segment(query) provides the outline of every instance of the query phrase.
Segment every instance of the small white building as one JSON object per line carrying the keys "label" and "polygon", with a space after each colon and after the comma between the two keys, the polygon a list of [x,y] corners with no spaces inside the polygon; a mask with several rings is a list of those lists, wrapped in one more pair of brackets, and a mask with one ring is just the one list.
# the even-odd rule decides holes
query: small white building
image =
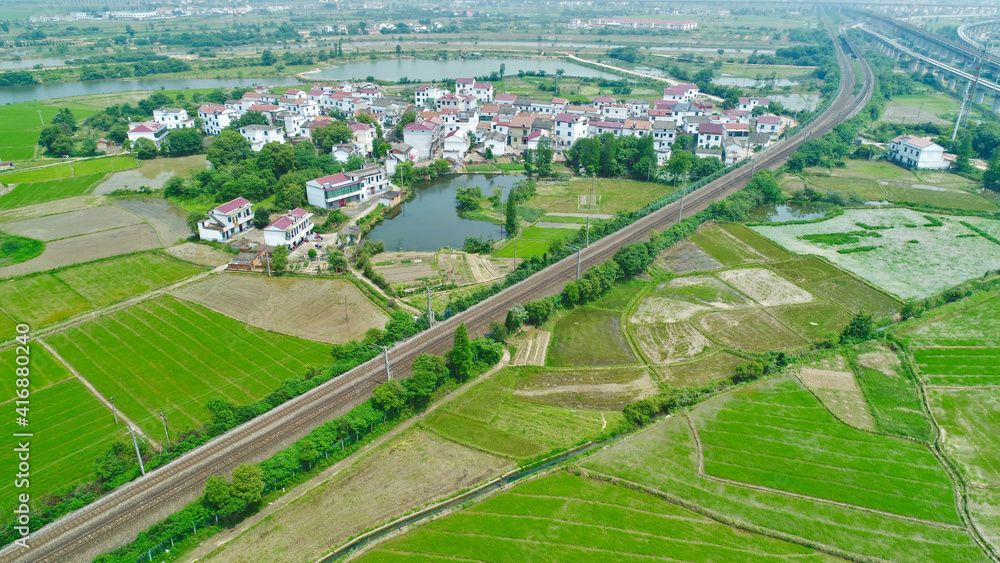
{"label": "small white building", "polygon": [[418,106],[429,107],[433,106],[436,100],[444,95],[449,94],[449,90],[440,89],[435,86],[429,85],[425,85],[417,88],[415,95],[415,104]]}
{"label": "small white building", "polygon": [[434,123],[429,121],[421,123],[410,123],[404,127],[404,142],[412,147],[416,149],[418,158],[423,159],[432,159],[440,147],[441,141],[441,128]]}
{"label": "small white building", "polygon": [[313,223],[309,220],[313,214],[301,208],[296,208],[285,213],[280,217],[263,228],[265,244],[274,247],[284,245],[290,250],[297,248],[307,236],[313,232]]}
{"label": "small white building", "polygon": [[700,91],[699,87],[694,84],[680,84],[663,89],[662,99],[665,100],[690,101],[695,99],[698,95]]}
{"label": "small white building", "polygon": [[564,149],[572,146],[578,139],[586,137],[588,133],[589,118],[586,115],[566,113],[561,113],[556,115],[554,119],[555,129],[555,144],[557,148]]}
{"label": "small white building", "polygon": [[772,115],[761,115],[756,118],[755,132],[760,133],[765,133],[771,136],[772,140],[776,140],[783,130],[783,123],[781,117]]}
{"label": "small white building", "polygon": [[348,125],[353,134],[355,144],[357,145],[362,154],[367,155],[371,154],[373,150],[373,145],[377,131],[374,125],[366,123],[356,122]]}
{"label": "small white building", "polygon": [[443,154],[444,158],[449,158],[460,161],[464,159],[469,149],[469,140],[467,135],[462,129],[457,129],[445,135],[443,146]]}
{"label": "small white building", "polygon": [[222,129],[230,125],[231,121],[238,119],[239,115],[238,111],[221,104],[204,104],[198,110],[198,117],[202,119],[203,123],[202,128],[206,134],[214,136],[219,134]]}
{"label": "small white building", "polygon": [[274,142],[281,144],[285,143],[284,131],[282,127],[274,125],[248,125],[239,129],[239,133],[251,144],[251,149],[258,153],[267,143]]}
{"label": "small white building", "polygon": [[153,111],[153,121],[167,126],[169,130],[195,126],[195,119],[190,117],[185,109],[179,108],[169,108],[161,107]]}
{"label": "small white building", "polygon": [[158,123],[154,121],[146,121],[146,122],[136,125],[129,130],[127,134],[130,143],[134,144],[138,139],[142,138],[151,139],[158,149],[168,132],[168,126],[162,123]]}
{"label": "small white building", "polygon": [[739,97],[738,100],[737,109],[746,111],[750,111],[757,106],[765,107],[769,107],[769,100],[765,97]]}
{"label": "small white building", "polygon": [[340,173],[317,178],[306,183],[307,199],[310,205],[327,209],[335,209],[343,207],[351,203],[366,201],[372,196],[389,189],[390,183],[385,169],[373,165],[358,170]]}
{"label": "small white building", "polygon": [[723,147],[723,140],[725,133],[723,125],[712,123],[701,123],[697,135],[697,148],[713,149]]}
{"label": "small white building", "polygon": [[538,145],[542,138],[551,138],[549,131],[540,129],[532,132],[528,135],[526,147],[528,151],[533,151],[538,149]]}
{"label": "small white building", "polygon": [[910,135],[900,135],[889,142],[888,147],[887,159],[908,167],[923,170],[943,170],[949,168],[950,162],[944,159],[944,148],[927,139]]}
{"label": "small white building", "polygon": [[254,215],[251,202],[245,198],[239,197],[221,205],[207,212],[206,217],[198,222],[199,239],[221,242],[226,242],[236,235],[252,229]]}

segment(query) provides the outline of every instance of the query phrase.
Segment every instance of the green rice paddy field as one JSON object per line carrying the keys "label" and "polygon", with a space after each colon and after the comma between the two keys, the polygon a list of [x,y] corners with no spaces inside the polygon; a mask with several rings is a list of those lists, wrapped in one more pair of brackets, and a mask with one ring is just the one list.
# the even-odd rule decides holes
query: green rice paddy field
{"label": "green rice paddy field", "polygon": [[308,367],[329,364],[329,346],[257,329],[196,305],[164,296],[89,321],[45,338],[58,353],[105,396],[116,396],[118,406],[154,439],[164,440],[162,425],[153,413],[162,407],[173,433],[189,427],[197,428],[209,420],[204,404],[214,398],[221,398],[239,405],[250,403],[265,396],[286,379],[303,375]]}
{"label": "green rice paddy field", "polygon": [[671,561],[833,561],[829,556],[795,544],[737,530],[644,493],[562,472],[558,472],[520,485],[471,508],[434,521],[378,546],[361,557],[364,562],[390,562],[465,560],[490,561],[638,561],[661,560],[668,554]]}
{"label": "green rice paddy field", "polygon": [[[96,174],[88,176],[71,177],[59,179],[18,184],[12,191],[0,197],[0,210],[11,209],[90,193],[95,184],[103,178],[104,174]],[[4,180],[0,176],[0,181]]]}

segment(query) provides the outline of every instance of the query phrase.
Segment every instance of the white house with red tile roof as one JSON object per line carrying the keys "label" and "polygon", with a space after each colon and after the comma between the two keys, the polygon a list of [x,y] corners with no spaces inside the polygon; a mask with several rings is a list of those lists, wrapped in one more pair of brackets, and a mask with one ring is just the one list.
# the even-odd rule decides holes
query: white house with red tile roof
{"label": "white house with red tile roof", "polygon": [[929,170],[942,170],[949,168],[950,162],[944,159],[944,148],[927,139],[911,135],[900,135],[889,142],[888,147],[887,159],[911,168]]}
{"label": "white house with red tile roof", "polygon": [[770,101],[765,97],[739,97],[738,100],[737,109],[749,111],[758,106],[764,107],[768,107]]}
{"label": "white house with red tile roof", "polygon": [[372,153],[373,149],[373,145],[377,132],[375,126],[367,123],[356,122],[348,124],[348,128],[352,131],[355,144],[364,155],[368,155]]}
{"label": "white house with red tile roof", "polygon": [[780,135],[783,129],[783,121],[780,116],[768,115],[761,115],[756,118],[755,132],[760,133],[768,133],[774,141]]}
{"label": "white house with red tile roof", "polygon": [[284,97],[295,98],[302,98],[306,97],[306,92],[298,89],[289,89],[284,92]]}
{"label": "white house with red tile roof", "polygon": [[195,119],[190,117],[185,109],[179,108],[170,108],[163,107],[153,110],[153,121],[166,125],[169,130],[190,127],[195,127]]}
{"label": "white house with red tile roof", "polygon": [[309,220],[313,214],[301,208],[295,208],[285,213],[280,217],[272,222],[263,229],[265,244],[274,247],[284,244],[290,251],[298,247],[309,234],[313,233],[313,223]]}
{"label": "white house with red tile roof", "polygon": [[343,207],[351,203],[366,201],[372,196],[390,188],[388,176],[384,168],[373,165],[358,170],[330,175],[317,178],[306,183],[307,199],[310,205],[326,209],[334,209]]}
{"label": "white house with red tile roof", "polygon": [[461,95],[472,94],[476,81],[472,78],[457,78],[455,81],[455,95]]}
{"label": "white house with red tile roof", "polygon": [[628,105],[619,103],[611,103],[609,104],[604,104],[601,108],[602,117],[606,120],[623,120],[628,118],[632,115]]}
{"label": "white house with red tile roof", "polygon": [[554,121],[555,143],[557,148],[564,149],[569,147],[579,139],[588,136],[588,130],[589,118],[585,115],[566,113],[560,113],[555,116]]}
{"label": "white house with red tile roof", "polygon": [[697,146],[701,148],[719,148],[723,146],[723,140],[726,135],[722,124],[706,123],[700,123],[697,136]]}
{"label": "white house with red tile roof", "polygon": [[285,97],[278,100],[278,105],[283,109],[289,111],[293,111],[305,117],[314,117],[320,114],[320,104],[314,100],[307,98],[293,98]]}
{"label": "white house with red tile roof", "polygon": [[475,82],[470,93],[472,95],[481,103],[488,103],[493,101],[494,93],[494,88],[492,84],[488,82]]}
{"label": "white house with red tile roof", "polygon": [[500,105],[513,105],[517,98],[517,96],[513,94],[499,94],[494,96],[494,102]]}
{"label": "white house with red tile roof", "polygon": [[203,125],[202,127],[206,134],[211,135],[218,135],[222,129],[230,125],[231,121],[238,119],[240,115],[237,110],[229,108],[221,104],[205,104],[198,108],[198,117],[202,119]]}
{"label": "white house with red tile roof", "polygon": [[254,215],[251,202],[245,198],[239,197],[206,212],[206,217],[198,222],[198,233],[200,239],[221,242],[226,242],[234,236],[252,229]]}
{"label": "white house with red tile roof", "polygon": [[722,124],[722,125],[727,137],[733,137],[745,139],[749,137],[750,133],[749,125],[745,123],[733,122],[729,122]]}
{"label": "white house with red tile roof", "polygon": [[697,97],[700,91],[699,87],[694,84],[680,84],[663,89],[662,100],[692,101]]}
{"label": "white house with red tile roof", "polygon": [[134,144],[138,139],[142,138],[151,139],[158,149],[162,141],[168,133],[168,126],[163,123],[158,123],[154,121],[148,121],[135,125],[128,131],[127,135],[130,143]]}
{"label": "white house with red tile roof", "polygon": [[651,121],[644,119],[625,119],[622,134],[625,136],[630,136],[641,137],[651,133]]}
{"label": "white house with red tile roof", "polygon": [[527,138],[527,142],[526,146],[527,150],[537,150],[540,141],[543,137],[551,139],[551,135],[549,131],[540,129],[533,132],[529,134]]}
{"label": "white house with red tile roof", "polygon": [[607,96],[599,96],[593,99],[593,104],[597,107],[602,109],[605,105],[617,103],[613,97]]}
{"label": "white house with red tile roof", "polygon": [[457,129],[445,135],[443,143],[443,157],[458,160],[463,160],[469,149],[469,138],[465,131]]}
{"label": "white house with red tile roof", "polygon": [[450,93],[448,90],[440,89],[432,85],[423,85],[416,89],[414,101],[416,105],[426,107],[432,107],[437,99],[445,95]]}
{"label": "white house with red tile roof", "polygon": [[725,110],[721,113],[730,121],[744,123],[749,123],[750,119],[750,111],[735,109],[731,109]]}
{"label": "white house with red tile roof", "polygon": [[614,121],[610,121],[590,120],[588,126],[588,134],[591,136],[596,136],[606,133],[610,133],[619,138],[622,134],[624,126],[624,122]]}
{"label": "white house with red tile roof", "polygon": [[421,123],[410,123],[404,127],[404,142],[416,149],[418,158],[423,159],[429,159],[433,158],[440,148],[442,140],[443,131],[441,126],[428,120]]}

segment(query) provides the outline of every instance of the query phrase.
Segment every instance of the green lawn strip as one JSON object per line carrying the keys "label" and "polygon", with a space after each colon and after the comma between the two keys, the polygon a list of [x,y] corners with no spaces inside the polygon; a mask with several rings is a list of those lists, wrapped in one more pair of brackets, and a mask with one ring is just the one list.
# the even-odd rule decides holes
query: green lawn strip
{"label": "green lawn strip", "polygon": [[[583,467],[641,484],[704,508],[724,518],[762,529],[771,529],[852,553],[891,560],[914,561],[947,561],[984,562],[989,560],[965,530],[948,527],[940,527],[773,492],[754,490],[737,485],[698,477],[696,447],[690,429],[682,417],[675,416],[584,460]],[[697,419],[700,414],[700,407],[691,414]]]}
{"label": "green lawn strip", "polygon": [[553,328],[550,346],[546,361],[547,365],[555,367],[573,367],[628,364],[633,364],[637,361],[624,337],[620,324],[619,312],[589,307],[578,307],[558,319]]}
{"label": "green lawn strip", "polygon": [[499,456],[517,459],[529,459],[537,457],[546,451],[545,447],[536,441],[513,435],[478,421],[447,412],[440,412],[431,415],[420,424],[426,428],[446,438]]}
{"label": "green lawn strip", "polygon": [[[90,310],[93,306],[51,274],[40,274],[0,281],[0,305],[6,314],[17,322],[29,324],[33,329]],[[3,335],[6,338],[13,335]]]}
{"label": "green lawn strip", "polygon": [[518,258],[528,258],[536,256],[541,256],[548,253],[551,246],[551,241],[541,240],[526,240],[518,239],[504,245],[501,249],[494,253],[494,257],[505,258],[513,258],[516,244],[516,253]]}
{"label": "green lawn strip", "polygon": [[70,163],[64,163],[4,173],[0,173],[0,183],[10,184],[33,183],[74,177],[73,169]]}
{"label": "green lawn strip", "polygon": [[634,278],[626,282],[615,284],[608,292],[598,299],[590,303],[589,306],[598,309],[613,310],[625,310],[630,303],[639,296],[641,292],[650,282],[638,278]]}
{"label": "green lawn strip", "polygon": [[18,236],[0,232],[0,267],[7,266],[27,261],[39,255],[44,251],[45,245],[43,241],[25,237]]}
{"label": "green lawn strip", "polygon": [[[92,463],[112,440],[121,436],[122,426],[115,426],[112,413],[102,404],[77,380],[70,379],[32,393],[29,417],[30,425],[25,428],[15,425],[14,413],[7,417],[2,427],[4,436],[3,445],[6,451],[13,451],[18,438],[11,437],[13,433],[27,431],[35,433],[35,439],[20,438],[31,442],[31,494],[33,500],[92,478]],[[0,485],[0,495],[4,500],[4,509],[8,506],[16,492],[24,492],[24,489],[14,489],[12,478]],[[13,476],[16,472],[17,456],[9,455],[0,459],[0,469]],[[33,360],[39,360],[32,350]]]}
{"label": "green lawn strip", "polygon": [[54,275],[96,307],[100,307],[130,296],[161,287],[205,270],[196,266],[159,253],[142,253],[105,261],[100,261],[60,271]]}
{"label": "green lawn strip", "polygon": [[362,557],[361,561],[379,561],[402,552],[429,557],[444,556],[490,561],[509,560],[608,560],[638,560],[659,559],[668,553],[674,559],[693,561],[777,561],[789,557],[808,561],[827,559],[802,546],[734,529],[654,497],[620,487],[559,472],[526,483],[465,510],[435,521],[389,541]]}
{"label": "green lawn strip", "polygon": [[995,547],[1000,547],[1000,489],[988,489],[972,488],[968,490],[969,496],[968,509],[979,531],[989,543]]}
{"label": "green lawn strip", "polygon": [[[88,194],[95,183],[104,177],[104,175],[93,175],[47,181],[20,184],[10,192],[0,197],[0,210],[17,208],[64,198]],[[0,182],[4,181],[0,177]]]}
{"label": "green lawn strip", "polygon": [[869,433],[841,424],[806,390],[794,380],[786,378],[734,394],[722,404],[713,404],[714,415],[701,421],[699,431],[705,450],[705,472],[721,477],[917,518],[961,524],[955,506],[951,480],[929,449],[923,445]]}
{"label": "green lawn strip", "polygon": [[[28,346],[30,390],[38,390],[71,377],[71,372],[37,341],[29,341]],[[15,377],[0,378],[0,402],[10,402],[16,399]],[[0,365],[9,366],[12,373],[15,365],[15,358],[20,354],[13,346],[0,351]]]}
{"label": "green lawn strip", "polygon": [[927,391],[928,403],[938,424],[942,427],[944,436],[942,444],[949,457],[956,462],[969,482],[977,487],[987,487],[1000,488],[1000,442],[1000,389],[944,389],[929,387]]}
{"label": "green lawn strip", "polygon": [[139,164],[135,157],[128,155],[121,155],[117,156],[72,162],[74,176],[82,176],[94,174],[104,174],[138,168]]}
{"label": "green lawn strip", "polygon": [[542,217],[542,221],[554,223],[564,223],[577,224],[585,226],[587,222],[587,217],[565,216],[560,216],[547,214]]}

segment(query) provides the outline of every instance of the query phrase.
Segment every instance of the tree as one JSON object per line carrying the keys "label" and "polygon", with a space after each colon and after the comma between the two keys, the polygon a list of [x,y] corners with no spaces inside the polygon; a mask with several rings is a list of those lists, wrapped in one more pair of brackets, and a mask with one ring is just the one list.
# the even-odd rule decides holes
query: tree
{"label": "tree", "polygon": [[236,120],[230,122],[230,127],[237,129],[250,125],[269,125],[267,118],[260,111],[248,111]]}
{"label": "tree", "polygon": [[554,308],[551,300],[546,298],[526,303],[524,307],[527,317],[526,322],[537,327],[542,325],[552,313]]}
{"label": "tree", "polygon": [[75,116],[72,113],[67,107],[58,111],[51,121],[52,125],[61,125],[67,132],[71,133],[76,131],[77,127]]}
{"label": "tree", "polygon": [[552,174],[553,148],[553,143],[552,139],[546,136],[542,136],[538,142],[537,148],[534,152],[532,160],[536,169],[536,173],[540,176],[548,176]]}
{"label": "tree", "polygon": [[403,131],[406,125],[415,122],[417,115],[414,111],[406,111],[400,118],[395,128],[396,136],[402,138],[403,136]]}
{"label": "tree", "polygon": [[333,122],[331,124],[315,129],[311,136],[314,143],[323,150],[329,152],[336,145],[351,142],[354,138],[353,133],[346,123],[342,122]]}
{"label": "tree", "polygon": [[169,131],[164,141],[164,151],[171,156],[176,156],[197,153],[202,147],[203,137],[201,131],[196,128],[182,128]]}
{"label": "tree", "polygon": [[264,49],[261,55],[261,64],[264,66],[273,66],[278,60],[276,56],[268,49]]}
{"label": "tree", "polygon": [[760,192],[765,198],[768,203],[775,203],[780,202],[783,196],[781,187],[775,179],[773,173],[769,170],[765,169],[756,172],[747,185],[747,190]]}
{"label": "tree", "polygon": [[223,476],[214,475],[207,478],[202,499],[202,504],[219,515],[224,518],[240,512],[245,509],[246,504],[242,499],[235,497],[232,493],[232,487],[229,481]]}
{"label": "tree", "polygon": [[219,170],[225,165],[238,163],[248,158],[252,153],[250,144],[244,137],[234,130],[224,130],[213,140],[206,153],[206,158],[213,165],[214,169]]}
{"label": "tree", "polygon": [[198,234],[198,223],[201,219],[205,218],[205,214],[196,211],[192,211],[187,215],[186,219],[186,223],[189,228],[193,234]]}
{"label": "tree", "polygon": [[262,470],[258,465],[250,463],[244,463],[237,466],[232,472],[231,493],[234,497],[241,500],[247,505],[255,504],[261,500],[264,487],[263,474]]}
{"label": "tree", "polygon": [[512,191],[508,196],[505,212],[505,226],[509,237],[516,236],[519,231],[520,224],[515,198]]}
{"label": "tree", "polygon": [[271,256],[272,258],[272,263],[271,268],[276,273],[282,273],[288,268],[288,261],[289,251],[287,247],[283,245],[280,245],[274,249]]}
{"label": "tree", "polygon": [[997,147],[994,151],[988,163],[987,169],[983,174],[983,183],[985,188],[995,192],[1000,192],[1000,147]]}
{"label": "tree", "polygon": [[481,188],[477,186],[470,186],[472,187],[460,188],[456,191],[455,201],[456,199],[456,207],[461,211],[469,212],[470,211],[478,211],[481,207],[480,202],[483,198],[483,194]]}
{"label": "tree", "polygon": [[456,374],[460,380],[463,380],[471,374],[473,359],[472,349],[466,326],[463,322],[455,331],[451,360]]}
{"label": "tree", "polygon": [[331,270],[338,273],[343,272],[347,269],[347,260],[343,253],[331,251],[329,255],[329,262]]}
{"label": "tree", "polygon": [[840,342],[843,344],[855,344],[874,339],[878,336],[878,334],[873,316],[862,310],[854,316],[848,325],[844,329],[840,336]]}
{"label": "tree", "polygon": [[609,136],[609,138],[601,139],[603,143],[600,150],[599,165],[601,175],[607,177],[614,176],[618,174],[617,146],[615,138]]}
{"label": "tree", "polygon": [[685,150],[680,150],[674,149],[666,165],[666,169],[673,177],[674,186],[676,186],[678,177],[691,170],[693,163],[694,156]]}
{"label": "tree", "polygon": [[107,137],[111,141],[117,144],[121,144],[127,137],[128,128],[125,124],[117,123],[110,128]]}
{"label": "tree", "polygon": [[484,157],[488,160],[493,160],[494,157],[491,146],[487,146],[485,149],[484,153]]}
{"label": "tree", "polygon": [[489,336],[497,342],[505,342],[508,336],[508,332],[505,324],[498,321],[491,321],[489,324]]}
{"label": "tree", "polygon": [[381,384],[377,385],[373,391],[373,400],[376,406],[387,412],[392,409],[398,409],[405,406],[407,397],[406,392],[398,379],[392,379]]}
{"label": "tree", "polygon": [[399,44],[397,44],[395,48],[395,50],[397,58],[401,56],[402,50],[401,45]]}
{"label": "tree", "polygon": [[144,137],[136,140],[134,145],[134,149],[138,158],[143,160],[155,158],[158,151],[154,141]]}
{"label": "tree", "polygon": [[501,63],[499,70],[499,75],[501,80],[503,80],[505,73],[505,63]]}

